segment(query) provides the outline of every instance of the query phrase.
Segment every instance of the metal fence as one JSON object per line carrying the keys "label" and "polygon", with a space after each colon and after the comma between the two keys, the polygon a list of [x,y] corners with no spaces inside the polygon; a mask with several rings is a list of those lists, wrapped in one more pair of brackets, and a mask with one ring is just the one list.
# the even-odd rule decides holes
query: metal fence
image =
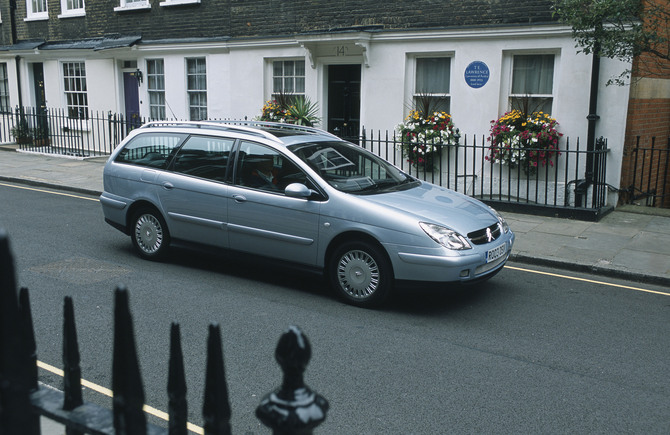
{"label": "metal fence", "polygon": [[[561,140],[560,151],[547,161],[547,165],[528,170],[520,165],[514,166],[498,164],[487,158],[491,152],[485,136],[463,136],[457,145],[434,145],[438,148],[436,160],[430,165],[410,165],[400,151],[400,140],[394,133],[363,130],[362,136],[345,138],[372,151],[418,178],[453,189],[491,204],[502,210],[555,215],[581,219],[596,220],[610,209],[607,205],[608,188],[614,189],[606,184],[606,171],[608,150],[606,140],[601,138],[592,149],[568,138]],[[66,111],[55,109],[16,108],[14,112],[0,115],[0,140],[4,142],[17,141],[21,150],[84,157],[109,155],[130,131],[146,120],[138,118],[127,120],[120,114],[89,112],[73,119]],[[544,150],[526,148],[526,153]],[[640,193],[640,187],[629,187],[633,191]],[[656,199],[659,191],[654,189],[653,194]]]}
{"label": "metal fence", "polygon": [[105,113],[92,111],[80,114],[76,117],[72,117],[68,111],[64,109],[24,107],[16,107],[13,112],[0,113],[0,142],[16,142],[21,150],[79,157],[89,157],[109,155],[113,150],[133,128],[137,127],[143,123],[143,119],[135,118],[128,120],[121,115],[110,112]]}
{"label": "metal fence", "polygon": [[[528,212],[591,220],[596,220],[610,209],[607,205],[607,195],[610,188],[606,183],[607,157],[608,153],[607,142],[603,137],[597,140],[593,150],[586,149],[578,140],[574,142],[567,138],[562,141],[560,150],[543,165],[531,168],[497,163],[490,159],[491,149],[484,136],[460,137],[456,145],[433,144],[437,149],[437,155],[430,164],[411,164],[402,152],[400,138],[388,132],[364,132],[358,143],[417,178],[452,189],[490,204],[501,210]],[[545,150],[526,147],[525,152],[541,152]]]}
{"label": "metal fence", "polygon": [[[156,434],[185,435],[188,429],[187,418],[186,385],[179,325],[172,323],[167,387],[169,420],[167,429],[149,423],[143,410],[144,392],[140,373],[128,293],[125,288],[117,288],[115,294],[112,370],[113,405],[111,410],[89,403],[84,403],[82,399],[80,357],[75,322],[73,301],[69,296],[64,299],[63,346],[63,392],[38,384],[37,353],[28,290],[22,287],[17,293],[14,263],[6,231],[0,230],[0,435],[40,435],[40,415],[65,425],[67,435],[75,435],[83,433],[129,435]],[[316,427],[325,420],[329,405],[326,399],[310,390],[303,381],[303,373],[311,357],[311,348],[308,340],[297,327],[291,327],[279,339],[275,354],[284,374],[283,381],[279,388],[262,399],[255,412],[258,419],[276,434],[311,434]],[[203,409],[204,434],[231,434],[231,410],[224,370],[220,330],[218,325],[212,323],[209,327]]]}
{"label": "metal fence", "polygon": [[624,148],[624,163],[622,169],[622,202],[630,204],[634,203],[647,206],[670,208],[670,137],[666,141],[652,136],[648,143],[643,143],[643,139],[637,135],[632,146]]}

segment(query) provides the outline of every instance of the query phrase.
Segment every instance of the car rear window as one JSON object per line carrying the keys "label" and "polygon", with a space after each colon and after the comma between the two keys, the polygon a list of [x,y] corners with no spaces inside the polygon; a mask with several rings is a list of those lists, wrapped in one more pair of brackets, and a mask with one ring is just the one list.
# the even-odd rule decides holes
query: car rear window
{"label": "car rear window", "polygon": [[125,145],[114,161],[121,163],[125,163],[161,169],[165,169],[169,163],[169,159],[173,152],[182,142],[187,136],[186,134],[166,133],[157,133],[153,132],[138,135]]}

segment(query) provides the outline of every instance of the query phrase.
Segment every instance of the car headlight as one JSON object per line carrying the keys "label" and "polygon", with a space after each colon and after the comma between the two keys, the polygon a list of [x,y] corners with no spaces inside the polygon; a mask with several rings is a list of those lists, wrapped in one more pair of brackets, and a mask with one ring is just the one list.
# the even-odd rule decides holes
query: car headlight
{"label": "car headlight", "polygon": [[491,207],[489,207],[490,209],[494,214],[498,220],[504,233],[508,233],[510,229],[509,226],[506,221],[496,210]]}
{"label": "car headlight", "polygon": [[420,225],[424,232],[435,241],[446,248],[454,250],[463,250],[472,248],[466,238],[457,232],[449,228],[431,223],[419,222]]}

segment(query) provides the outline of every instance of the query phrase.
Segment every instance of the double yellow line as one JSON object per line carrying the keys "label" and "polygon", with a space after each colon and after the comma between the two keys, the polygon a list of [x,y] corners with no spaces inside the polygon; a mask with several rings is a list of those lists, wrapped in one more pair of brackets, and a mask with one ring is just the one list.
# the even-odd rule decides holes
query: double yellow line
{"label": "double yellow line", "polygon": [[670,296],[670,292],[666,292],[658,291],[631,286],[611,283],[607,282],[559,274],[534,270],[506,265],[505,268],[508,269],[537,274],[542,275],[555,277],[572,280],[607,286],[642,292],[666,296]]}
{"label": "double yellow line", "polygon": [[[113,391],[84,379],[81,379],[81,385],[108,397],[113,398]],[[169,421],[169,415],[166,413],[160,410],[145,404],[143,407],[144,412],[151,415],[166,421]],[[41,361],[37,361],[37,366],[42,369],[46,370],[58,376],[63,377],[64,375],[64,371],[58,368]],[[191,423],[187,423],[187,428],[188,430],[197,434],[204,434],[204,429]]]}

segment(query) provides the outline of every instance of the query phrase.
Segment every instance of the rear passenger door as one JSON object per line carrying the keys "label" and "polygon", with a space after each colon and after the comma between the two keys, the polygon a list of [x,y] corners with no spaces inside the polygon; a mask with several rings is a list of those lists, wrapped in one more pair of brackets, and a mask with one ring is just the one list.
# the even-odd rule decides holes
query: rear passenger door
{"label": "rear passenger door", "polygon": [[235,139],[194,135],[189,137],[177,153],[167,171],[161,173],[158,180],[159,198],[164,211],[171,238],[221,247],[228,247],[227,222],[227,204],[226,197],[228,190],[227,181],[230,154]]}

